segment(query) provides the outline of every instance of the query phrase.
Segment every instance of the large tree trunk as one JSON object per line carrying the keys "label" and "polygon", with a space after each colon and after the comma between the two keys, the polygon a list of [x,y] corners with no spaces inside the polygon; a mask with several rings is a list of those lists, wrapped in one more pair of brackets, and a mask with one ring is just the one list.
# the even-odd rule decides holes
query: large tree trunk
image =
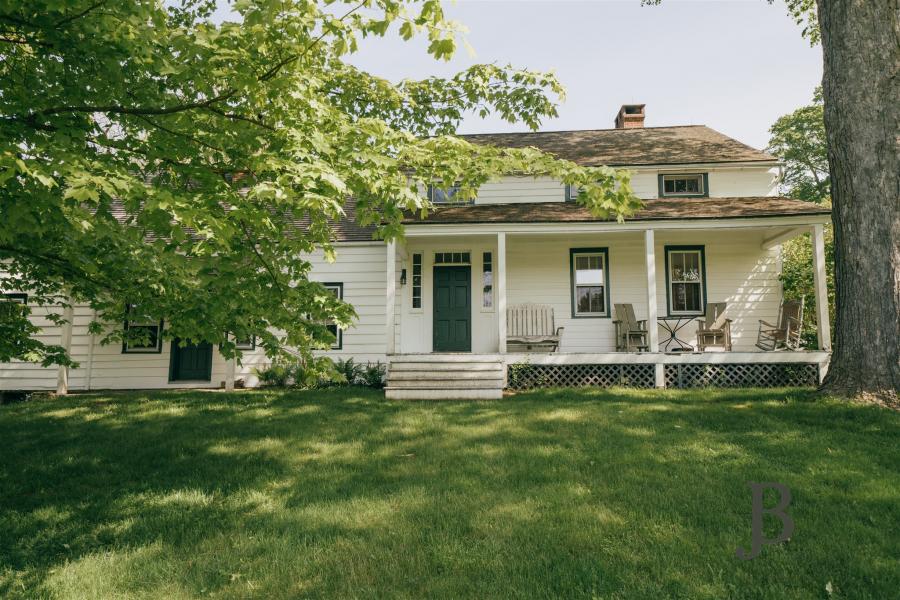
{"label": "large tree trunk", "polygon": [[897,403],[900,386],[900,22],[899,0],[817,0],[824,58],[825,121],[832,182],[836,285],[835,343],[831,366],[822,388],[830,393]]}

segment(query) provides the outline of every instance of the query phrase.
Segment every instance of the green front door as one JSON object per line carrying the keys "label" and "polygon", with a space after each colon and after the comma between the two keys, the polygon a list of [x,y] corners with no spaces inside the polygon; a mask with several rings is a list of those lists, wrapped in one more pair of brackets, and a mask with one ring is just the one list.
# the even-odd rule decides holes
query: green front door
{"label": "green front door", "polygon": [[434,273],[433,351],[438,352],[467,352],[471,350],[471,266],[435,266]]}
{"label": "green front door", "polygon": [[212,352],[212,345],[207,343],[180,345],[180,340],[176,339],[172,341],[170,364],[170,381],[211,381]]}

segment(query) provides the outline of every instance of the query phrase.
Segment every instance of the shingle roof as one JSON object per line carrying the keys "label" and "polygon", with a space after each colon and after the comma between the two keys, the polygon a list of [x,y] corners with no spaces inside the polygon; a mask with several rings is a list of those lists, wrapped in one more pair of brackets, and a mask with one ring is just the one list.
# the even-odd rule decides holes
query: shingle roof
{"label": "shingle roof", "polygon": [[773,156],[746,145],[705,126],[699,125],[622,129],[586,130],[462,135],[461,137],[473,143],[515,148],[534,147],[583,166],[629,166],[671,164],[698,164],[703,163],[776,161]]}
{"label": "shingle roof", "polygon": [[[817,204],[781,197],[740,197],[734,198],[682,199],[657,199],[645,200],[643,208],[625,221],[649,221],[656,220],[741,218],[831,214],[829,209]],[[598,222],[613,220],[595,217],[583,206],[568,202],[546,202],[540,203],[490,204],[440,207],[423,219],[411,214],[404,219],[404,224],[439,224]]]}

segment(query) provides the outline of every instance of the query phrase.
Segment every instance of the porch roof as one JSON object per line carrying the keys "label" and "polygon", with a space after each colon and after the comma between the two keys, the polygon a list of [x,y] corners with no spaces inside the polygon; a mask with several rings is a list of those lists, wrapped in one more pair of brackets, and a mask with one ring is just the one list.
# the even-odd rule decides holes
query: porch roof
{"label": "porch roof", "polygon": [[[679,199],[646,199],[642,209],[626,219],[626,221],[648,221],[726,219],[815,215],[830,215],[830,209],[813,203],[781,197],[733,197],[729,198]],[[485,204],[439,207],[423,218],[418,215],[407,214],[403,222],[410,225],[497,223],[547,223],[612,222],[616,219],[594,216],[586,207],[569,202],[543,202],[539,203]]]}

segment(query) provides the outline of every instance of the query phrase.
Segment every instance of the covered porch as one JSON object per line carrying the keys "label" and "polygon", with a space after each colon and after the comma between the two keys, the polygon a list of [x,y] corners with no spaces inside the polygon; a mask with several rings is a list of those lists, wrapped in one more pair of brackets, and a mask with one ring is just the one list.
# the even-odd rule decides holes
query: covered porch
{"label": "covered porch", "polygon": [[[603,384],[646,382],[649,373],[656,388],[712,378],[721,383],[731,381],[755,381],[760,373],[775,373],[773,380],[790,382],[782,374],[810,373],[802,369],[814,368],[816,381],[824,376],[830,353],[830,334],[825,284],[824,227],[829,215],[819,214],[753,218],[683,219],[649,222],[435,223],[407,225],[405,242],[387,246],[387,354],[389,364],[428,355],[428,363],[453,361],[450,352],[501,363],[506,372],[511,365],[528,365],[563,385],[581,381]],[[818,348],[767,352],[756,347],[759,321],[776,322],[782,299],[779,245],[788,239],[811,232],[814,265]],[[524,305],[549,306],[556,327],[561,329],[556,351],[523,352],[510,344],[508,309]],[[697,323],[708,303],[724,303],[731,327],[731,351],[718,348],[700,353],[696,339]],[[646,350],[639,352],[617,351],[616,304],[630,304],[638,320],[646,321]],[[458,320],[459,332],[468,328],[468,339],[457,345],[446,344],[447,330],[437,305],[451,292],[469,301]],[[698,275],[689,284],[679,283],[679,273],[671,263],[689,256]],[[581,288],[575,260],[582,256],[591,256],[590,293]],[[458,287],[438,281],[455,268],[462,283]],[[674,346],[671,333],[673,321],[680,323]],[[744,380],[733,373],[757,374]],[[746,366],[739,369],[731,365],[773,365],[777,367]],[[587,368],[580,365],[609,365],[604,368]]]}

